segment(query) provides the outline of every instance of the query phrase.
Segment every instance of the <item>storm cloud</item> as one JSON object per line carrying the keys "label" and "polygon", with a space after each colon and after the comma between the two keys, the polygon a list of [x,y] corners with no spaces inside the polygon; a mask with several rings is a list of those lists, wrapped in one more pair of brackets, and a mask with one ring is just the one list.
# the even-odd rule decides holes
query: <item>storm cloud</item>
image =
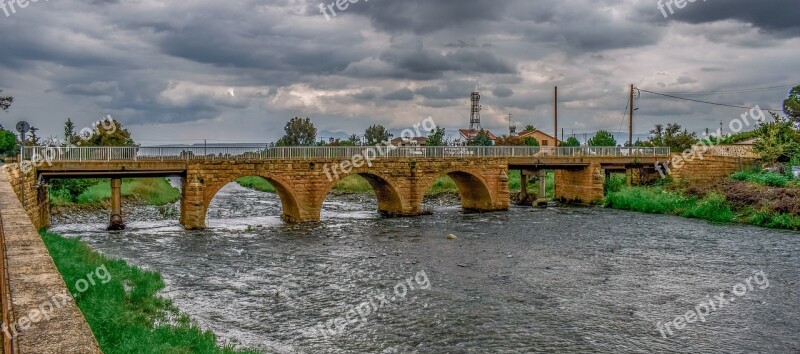
{"label": "storm cloud", "polygon": [[[561,124],[568,134],[623,129],[628,84],[656,91],[689,93],[778,86],[772,90],[701,96],[706,100],[742,105],[779,106],[791,85],[800,84],[795,68],[800,59],[800,9],[795,0],[740,0],[693,2],[664,19],[656,1],[612,0],[444,0],[358,1],[328,20],[319,10],[320,2],[308,0],[245,0],[236,2],[140,0],[95,1],[64,0],[38,3],[5,16],[0,9],[0,89],[16,98],[10,113],[0,113],[0,124],[7,126],[26,119],[47,135],[58,135],[67,116],[81,127],[108,113],[123,122],[143,144],[195,142],[201,140],[260,142],[277,140],[284,123],[293,116],[311,117],[320,131],[361,134],[372,123],[400,130],[430,115],[450,133],[468,124],[470,92],[478,88],[483,94],[483,126],[501,133],[507,128],[510,113],[518,126],[532,124],[545,130],[552,129],[552,88],[559,85]],[[738,110],[667,99],[642,93],[637,102],[636,133],[647,133],[654,123],[677,122],[697,132],[741,115]],[[233,87],[237,95],[226,94]]]}

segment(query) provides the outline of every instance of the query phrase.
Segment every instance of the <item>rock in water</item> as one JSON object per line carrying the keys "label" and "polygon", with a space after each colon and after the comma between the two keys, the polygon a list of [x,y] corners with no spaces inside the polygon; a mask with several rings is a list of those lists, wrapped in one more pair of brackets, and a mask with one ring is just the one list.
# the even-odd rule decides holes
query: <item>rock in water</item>
{"label": "rock in water", "polygon": [[453,234],[449,234],[447,237],[448,240],[456,240],[458,237],[457,236]]}

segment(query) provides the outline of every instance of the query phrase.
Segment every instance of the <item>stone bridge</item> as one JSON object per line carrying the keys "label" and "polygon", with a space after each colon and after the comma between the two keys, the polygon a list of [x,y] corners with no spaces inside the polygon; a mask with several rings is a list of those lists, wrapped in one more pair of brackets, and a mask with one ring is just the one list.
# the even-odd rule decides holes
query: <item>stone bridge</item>
{"label": "stone bridge", "polygon": [[[25,152],[26,161],[14,172],[27,194],[19,190],[34,221],[41,226],[49,224],[46,181],[53,178],[110,178],[112,187],[112,226],[122,226],[120,187],[122,178],[178,176],[182,179],[181,224],[187,229],[203,229],[206,225],[206,215],[210,202],[221,188],[241,177],[261,176],[275,187],[282,202],[282,219],[290,223],[319,221],[323,202],[339,180],[354,175],[362,176],[369,182],[376,194],[379,213],[388,216],[413,216],[421,214],[423,197],[439,176],[452,177],[458,187],[464,210],[482,212],[507,210],[510,204],[508,178],[509,170],[519,170],[526,175],[546,170],[556,170],[555,198],[576,202],[593,203],[603,199],[605,174],[612,171],[627,172],[632,185],[653,174],[655,161],[668,159],[668,151],[662,148],[557,148],[511,147],[422,147],[384,149],[377,147],[325,148],[76,148],[69,150],[30,148]],[[527,178],[523,178],[523,184],[526,188]]]}

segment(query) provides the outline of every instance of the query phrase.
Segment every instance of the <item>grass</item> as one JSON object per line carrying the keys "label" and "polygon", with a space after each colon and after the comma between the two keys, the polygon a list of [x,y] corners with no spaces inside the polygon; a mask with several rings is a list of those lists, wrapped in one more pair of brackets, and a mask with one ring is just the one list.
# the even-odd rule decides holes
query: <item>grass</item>
{"label": "grass", "polygon": [[256,176],[250,176],[237,179],[236,182],[243,187],[252,189],[257,190],[262,192],[275,193],[276,191],[274,187],[267,181],[264,178]]}
{"label": "grass", "polygon": [[786,187],[792,181],[792,177],[782,174],[770,172],[752,171],[743,171],[735,173],[731,176],[732,179],[740,181],[744,181],[761,185],[773,187]]}
{"label": "grass", "polygon": [[[124,179],[121,190],[123,197],[129,197],[141,199],[152,205],[159,206],[173,203],[181,198],[181,191],[173,187],[165,178],[142,178],[140,179]],[[100,204],[110,199],[111,195],[111,189],[109,180],[103,180],[86,188],[74,198],[65,189],[59,189],[51,190],[49,194],[51,205],[63,206],[77,203],[83,205]]]}
{"label": "grass", "polygon": [[[90,249],[82,240],[65,238],[57,234],[42,232],[41,236],[71,293],[76,294],[75,300],[91,328],[103,352],[108,354],[125,353],[220,353],[224,354],[247,353],[258,353],[251,350],[237,350],[229,345],[221,345],[212,332],[202,330],[186,316],[180,313],[171,302],[156,295],[158,291],[164,288],[164,282],[158,273],[131,266],[121,260],[111,260]],[[87,279],[87,274],[94,272],[103,266],[107,268],[111,280],[104,284],[99,281],[81,294],[74,286],[79,279]]]}
{"label": "grass", "polygon": [[779,214],[767,211],[740,210],[735,211],[723,195],[715,193],[709,193],[705,198],[688,197],[676,192],[669,191],[659,187],[624,187],[620,191],[609,193],[605,201],[605,207],[655,214],[661,214],[676,215],[719,223],[726,223],[737,222],[778,229],[800,230],[800,217],[787,214]]}

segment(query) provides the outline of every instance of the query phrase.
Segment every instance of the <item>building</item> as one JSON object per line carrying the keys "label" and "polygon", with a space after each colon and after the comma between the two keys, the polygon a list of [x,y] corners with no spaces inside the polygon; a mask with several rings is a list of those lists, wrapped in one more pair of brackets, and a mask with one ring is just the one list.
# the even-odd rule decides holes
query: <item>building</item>
{"label": "building", "polygon": [[[460,136],[462,141],[469,141],[474,140],[480,131],[479,130],[459,129]],[[487,130],[483,130],[489,137],[494,142],[497,138],[493,133]]]}
{"label": "building", "polygon": [[428,137],[421,137],[405,138],[399,137],[391,140],[390,143],[395,146],[402,147],[408,147],[427,146],[428,141]]}
{"label": "building", "polygon": [[560,144],[561,142],[556,140],[556,138],[537,129],[529,131],[524,131],[519,133],[519,137],[524,140],[526,138],[531,137],[535,139],[539,144],[539,146],[545,147],[546,146],[556,146],[556,143]]}

